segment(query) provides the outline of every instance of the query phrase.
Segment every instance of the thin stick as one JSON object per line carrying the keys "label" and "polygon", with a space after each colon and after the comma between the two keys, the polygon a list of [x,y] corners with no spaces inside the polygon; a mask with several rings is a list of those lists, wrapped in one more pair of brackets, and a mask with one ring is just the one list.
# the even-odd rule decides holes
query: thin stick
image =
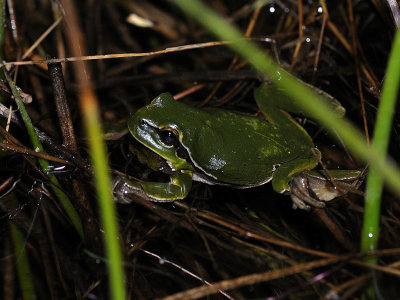
{"label": "thin stick", "polygon": [[[194,44],[172,47],[161,50],[146,52],[131,53],[111,54],[100,55],[84,56],[80,56],[64,58],[43,60],[31,61],[25,61],[3,62],[0,66],[1,67],[5,66],[7,68],[14,66],[23,66],[28,65],[47,64],[67,62],[86,61],[91,60],[114,59],[121,58],[144,57],[176,52],[189,50],[203,48],[212,47],[230,44],[235,43],[235,41],[212,41],[198,44]],[[255,38],[244,38],[237,41],[248,40],[269,41],[270,39],[264,37],[262,38],[259,37]]]}
{"label": "thin stick", "polygon": [[69,107],[67,102],[61,63],[55,64],[49,64],[48,69],[53,88],[56,107],[63,138],[63,143],[66,147],[71,149],[76,152],[78,150],[75,136]]}
{"label": "thin stick", "polygon": [[56,26],[60,23],[63,18],[61,17],[53,23],[35,42],[33,44],[23,55],[21,59],[23,60],[28,57],[35,48],[49,35]]}

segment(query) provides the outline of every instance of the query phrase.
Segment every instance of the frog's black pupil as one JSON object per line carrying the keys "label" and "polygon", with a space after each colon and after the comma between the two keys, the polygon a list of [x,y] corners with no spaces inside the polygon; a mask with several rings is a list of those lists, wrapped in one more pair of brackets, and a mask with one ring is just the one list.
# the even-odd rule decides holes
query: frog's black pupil
{"label": "frog's black pupil", "polygon": [[160,136],[161,140],[164,144],[168,146],[172,146],[178,143],[178,139],[174,132],[173,132],[169,130],[163,130],[165,131],[161,131]]}

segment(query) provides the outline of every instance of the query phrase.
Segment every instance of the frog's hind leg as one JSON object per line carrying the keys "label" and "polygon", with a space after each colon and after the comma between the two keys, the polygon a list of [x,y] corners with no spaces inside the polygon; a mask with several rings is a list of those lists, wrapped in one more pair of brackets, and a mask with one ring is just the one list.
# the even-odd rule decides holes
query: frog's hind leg
{"label": "frog's hind leg", "polygon": [[[297,103],[285,90],[276,84],[271,82],[265,82],[255,90],[254,97],[259,108],[270,122],[278,124],[281,124],[281,119],[289,117],[283,113],[280,109],[282,109],[288,112],[307,117],[311,117]],[[281,72],[285,72],[285,76],[289,76],[294,78],[298,81],[312,89],[316,95],[317,95],[336,113],[337,117],[341,117],[345,114],[345,110],[338,100],[337,100],[325,92],[311,85],[306,83],[287,72],[283,71]]]}
{"label": "frog's hind leg", "polygon": [[303,173],[296,174],[291,182],[291,197],[295,206],[306,210],[310,209],[310,206],[321,208],[325,207],[325,202],[333,200],[337,197],[345,195],[350,192],[355,192],[362,183],[362,178],[360,178],[361,172],[357,170],[329,170],[332,181],[325,177],[323,172],[319,171],[301,172]]}

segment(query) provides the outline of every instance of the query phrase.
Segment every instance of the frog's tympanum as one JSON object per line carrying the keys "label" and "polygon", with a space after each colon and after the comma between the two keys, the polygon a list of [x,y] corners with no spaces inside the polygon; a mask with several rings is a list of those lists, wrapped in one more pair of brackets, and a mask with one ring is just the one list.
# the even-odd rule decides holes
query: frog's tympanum
{"label": "frog's tympanum", "polygon": [[[168,93],[161,94],[148,105],[140,109],[129,118],[128,127],[133,137],[142,144],[165,160],[171,182],[153,182],[131,181],[118,177],[114,184],[114,193],[118,201],[123,203],[130,202],[125,193],[133,193],[152,201],[172,201],[185,198],[191,189],[193,180],[209,184],[216,184],[239,188],[247,188],[259,186],[271,181],[274,190],[279,193],[290,193],[295,207],[309,210],[310,206],[325,207],[324,203],[349,191],[352,183],[356,182],[359,171],[341,171],[337,170],[329,172],[338,185],[334,186],[326,177],[324,172],[310,171],[317,166],[320,153],[315,147],[309,135],[288,113],[301,114],[301,109],[279,88],[271,84],[264,84],[255,90],[255,100],[266,119],[262,119],[221,109],[211,108],[196,109],[176,100]],[[344,108],[334,99],[323,92],[319,91],[340,118],[344,113]]]}

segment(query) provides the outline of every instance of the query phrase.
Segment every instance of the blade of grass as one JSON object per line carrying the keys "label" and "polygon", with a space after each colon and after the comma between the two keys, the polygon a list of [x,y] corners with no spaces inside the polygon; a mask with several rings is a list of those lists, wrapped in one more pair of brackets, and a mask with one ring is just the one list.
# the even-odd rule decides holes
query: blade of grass
{"label": "blade of grass", "polygon": [[201,24],[220,39],[225,40],[233,40],[238,42],[227,45],[241,55],[257,70],[263,74],[269,74],[272,81],[284,88],[288,95],[292,97],[311,115],[329,131],[334,135],[338,134],[346,144],[351,151],[364,161],[369,163],[374,166],[379,173],[383,175],[389,188],[398,195],[400,195],[400,172],[393,162],[387,160],[383,157],[374,149],[369,149],[362,134],[350,123],[344,119],[338,119],[332,111],[315,94],[311,89],[280,68],[258,47],[254,43],[244,40],[240,40],[243,36],[240,32],[223,19],[216,13],[197,0],[185,1],[187,0],[171,0],[194,18]]}
{"label": "blade of grass", "polygon": [[96,183],[96,187],[101,216],[104,227],[104,241],[108,262],[110,285],[112,299],[119,300],[126,299],[125,292],[124,276],[121,251],[118,236],[118,229],[115,205],[113,197],[105,145],[102,132],[99,109],[96,98],[91,89],[81,89],[80,104],[83,115],[89,143],[89,151],[93,165]]}
{"label": "blade of grass", "polygon": [[[18,109],[21,114],[22,118],[35,151],[40,152],[44,152],[44,149],[35,131],[35,129],[27,112],[20,96],[13,81],[12,80],[7,70],[3,67],[4,74],[7,80],[17,105]],[[49,179],[52,184],[50,185],[54,193],[80,236],[83,238],[83,230],[81,221],[78,214],[67,196],[60,188],[60,185],[58,180],[54,174],[47,174]],[[46,160],[39,158],[38,160],[43,172],[47,173],[49,168],[49,164]],[[5,63],[1,59],[1,64]]]}
{"label": "blade of grass", "polygon": [[10,230],[14,247],[15,259],[18,272],[18,279],[20,287],[20,290],[22,294],[22,299],[27,300],[33,299],[37,299],[35,292],[33,281],[32,274],[27,255],[26,251],[24,238],[22,234],[14,224],[10,223]]}
{"label": "blade of grass", "polygon": [[[373,140],[371,148],[378,153],[381,157],[385,157],[387,152],[390,137],[391,127],[399,87],[400,77],[400,30],[397,30],[393,44],[391,54],[386,72],[380,104],[378,110]],[[372,164],[371,165],[367,179],[364,218],[361,243],[361,251],[365,252],[376,250],[379,236],[379,222],[382,192],[384,179],[376,166]],[[368,262],[376,262],[376,257],[369,257]]]}

